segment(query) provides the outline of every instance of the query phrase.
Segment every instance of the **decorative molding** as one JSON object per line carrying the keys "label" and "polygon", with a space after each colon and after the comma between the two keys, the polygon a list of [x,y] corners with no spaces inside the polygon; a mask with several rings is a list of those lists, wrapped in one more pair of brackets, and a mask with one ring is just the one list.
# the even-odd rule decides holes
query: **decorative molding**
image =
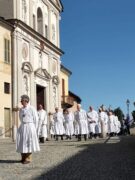
{"label": "decorative molding", "polygon": [[22,68],[21,68],[23,72],[32,73],[33,71],[33,70],[32,66],[30,62],[23,62],[22,64]]}
{"label": "decorative molding", "polygon": [[52,77],[52,81],[55,85],[59,85],[60,81],[58,76],[56,75]]}
{"label": "decorative molding", "polygon": [[46,69],[43,69],[39,68],[34,72],[35,76],[36,76],[40,78],[48,81],[51,80],[51,76]]}

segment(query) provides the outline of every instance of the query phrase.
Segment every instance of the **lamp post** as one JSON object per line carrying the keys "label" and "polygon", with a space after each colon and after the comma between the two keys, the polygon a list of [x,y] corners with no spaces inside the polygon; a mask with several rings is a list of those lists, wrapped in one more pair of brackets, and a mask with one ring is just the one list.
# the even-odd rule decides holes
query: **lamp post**
{"label": "lamp post", "polygon": [[128,98],[126,102],[127,106],[127,114],[129,117],[129,108],[130,102]]}

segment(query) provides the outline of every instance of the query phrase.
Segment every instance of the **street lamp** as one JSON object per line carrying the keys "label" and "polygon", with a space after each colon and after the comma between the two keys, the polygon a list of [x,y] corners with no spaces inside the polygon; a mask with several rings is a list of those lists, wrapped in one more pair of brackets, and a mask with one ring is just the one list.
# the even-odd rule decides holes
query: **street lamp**
{"label": "street lamp", "polygon": [[127,106],[127,114],[129,117],[129,108],[130,102],[128,98],[126,102]]}

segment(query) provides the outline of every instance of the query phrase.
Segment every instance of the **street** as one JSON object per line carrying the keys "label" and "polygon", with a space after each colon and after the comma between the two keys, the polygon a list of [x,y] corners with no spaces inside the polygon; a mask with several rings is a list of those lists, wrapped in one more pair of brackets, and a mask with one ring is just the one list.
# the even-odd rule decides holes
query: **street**
{"label": "street", "polygon": [[135,136],[131,136],[126,136],[114,137],[102,139],[101,138],[84,141],[78,142],[75,138],[72,140],[65,140],[56,142],[55,140],[46,141],[45,144],[40,144],[41,150],[39,153],[34,153],[32,163],[25,165],[20,163],[20,154],[16,153],[15,147],[15,143],[10,139],[0,139],[0,180],[135,180]]}

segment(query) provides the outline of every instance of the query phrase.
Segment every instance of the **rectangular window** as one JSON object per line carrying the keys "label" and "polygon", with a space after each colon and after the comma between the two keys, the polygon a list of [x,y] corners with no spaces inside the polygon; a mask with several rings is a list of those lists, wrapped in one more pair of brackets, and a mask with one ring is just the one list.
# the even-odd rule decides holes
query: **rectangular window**
{"label": "rectangular window", "polygon": [[4,93],[6,94],[10,94],[10,83],[4,82]]}
{"label": "rectangular window", "polygon": [[6,63],[10,63],[10,41],[8,39],[4,39],[4,60]]}

